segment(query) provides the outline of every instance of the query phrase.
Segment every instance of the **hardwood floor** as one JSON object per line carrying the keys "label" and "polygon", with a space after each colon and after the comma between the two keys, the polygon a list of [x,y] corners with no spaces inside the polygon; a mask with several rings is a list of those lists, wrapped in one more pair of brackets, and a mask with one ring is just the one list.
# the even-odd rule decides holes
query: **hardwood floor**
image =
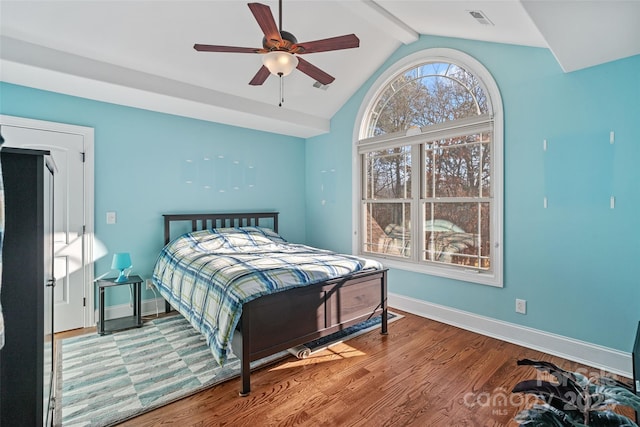
{"label": "hardwood floor", "polygon": [[[305,360],[291,358],[251,373],[252,393],[246,398],[238,397],[239,379],[233,380],[120,424],[133,427],[166,425],[185,426],[489,426],[518,426],[512,419],[519,410],[530,405],[535,399],[510,392],[513,386],[521,380],[536,378],[537,372],[534,368],[516,366],[516,360],[524,358],[550,361],[568,370],[579,370],[586,375],[599,375],[604,373],[582,365],[406,313],[405,317],[389,324],[389,334],[385,337],[374,331],[357,337]],[[74,332],[75,335],[92,330],[87,329]],[[625,415],[632,416],[632,412],[624,411]]]}

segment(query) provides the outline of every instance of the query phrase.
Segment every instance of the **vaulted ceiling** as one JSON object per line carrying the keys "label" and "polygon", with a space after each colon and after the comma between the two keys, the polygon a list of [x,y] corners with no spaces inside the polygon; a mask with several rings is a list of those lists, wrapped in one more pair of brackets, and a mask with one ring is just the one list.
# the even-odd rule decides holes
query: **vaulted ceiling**
{"label": "vaulted ceiling", "polygon": [[[330,85],[317,88],[313,79],[296,70],[284,79],[284,105],[279,108],[280,78],[271,75],[262,86],[249,86],[249,82],[262,64],[260,54],[196,52],[193,43],[250,47],[261,47],[263,34],[245,2],[237,0],[156,1],[124,0],[60,1],[0,0],[0,78],[4,81],[99,100],[295,136],[308,137],[328,132],[330,119],[400,45],[415,42],[421,34],[548,48],[566,73],[640,53],[640,0],[283,0],[282,27],[303,42],[354,33],[360,40],[360,48],[304,55],[305,59],[337,78]],[[269,6],[278,22],[278,1],[257,0]],[[476,19],[471,12],[480,12],[486,22]]]}

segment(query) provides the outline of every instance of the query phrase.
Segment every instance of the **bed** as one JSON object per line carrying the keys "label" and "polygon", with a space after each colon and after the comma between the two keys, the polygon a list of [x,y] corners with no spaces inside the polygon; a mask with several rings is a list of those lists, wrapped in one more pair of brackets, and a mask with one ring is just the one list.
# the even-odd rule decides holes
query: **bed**
{"label": "bed", "polygon": [[[381,317],[381,334],[387,334],[387,270],[379,263],[362,258],[288,243],[278,233],[278,212],[255,213],[178,214],[164,215],[164,247],[154,268],[153,283],[166,302],[166,310],[175,309],[188,319],[194,328],[204,335],[218,364],[224,364],[230,350],[240,359],[241,397],[250,394],[250,363],[257,360],[331,334],[377,316]],[[250,270],[241,270],[247,264]]]}

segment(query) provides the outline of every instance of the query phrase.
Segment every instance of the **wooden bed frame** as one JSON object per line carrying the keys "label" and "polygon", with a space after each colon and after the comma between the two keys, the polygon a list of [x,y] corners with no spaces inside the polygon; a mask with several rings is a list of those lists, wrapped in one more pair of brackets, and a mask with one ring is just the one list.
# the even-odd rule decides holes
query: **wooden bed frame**
{"label": "wooden bed frame", "polygon": [[[240,396],[247,396],[250,392],[250,362],[331,334],[376,316],[381,316],[381,334],[387,334],[387,269],[359,273],[308,286],[292,289],[261,297],[244,304],[242,316],[232,339],[232,347],[234,354],[241,360],[241,387]],[[278,232],[278,212],[263,212],[259,213],[174,214],[164,216],[165,244],[171,241],[171,223],[191,221],[191,231],[213,228],[253,226],[265,226]],[[171,310],[169,303],[165,302],[167,312]]]}

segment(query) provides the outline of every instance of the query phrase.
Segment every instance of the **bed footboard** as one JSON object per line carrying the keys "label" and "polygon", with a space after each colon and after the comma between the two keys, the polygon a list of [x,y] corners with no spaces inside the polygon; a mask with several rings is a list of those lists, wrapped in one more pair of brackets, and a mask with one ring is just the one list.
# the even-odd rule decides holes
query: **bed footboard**
{"label": "bed footboard", "polygon": [[381,334],[387,334],[387,270],[377,270],[331,280],[323,283],[295,289],[261,297],[244,305],[241,321],[233,336],[232,347],[235,355],[241,359],[241,396],[247,396],[250,392],[250,362],[331,334],[377,316],[381,316]]}

